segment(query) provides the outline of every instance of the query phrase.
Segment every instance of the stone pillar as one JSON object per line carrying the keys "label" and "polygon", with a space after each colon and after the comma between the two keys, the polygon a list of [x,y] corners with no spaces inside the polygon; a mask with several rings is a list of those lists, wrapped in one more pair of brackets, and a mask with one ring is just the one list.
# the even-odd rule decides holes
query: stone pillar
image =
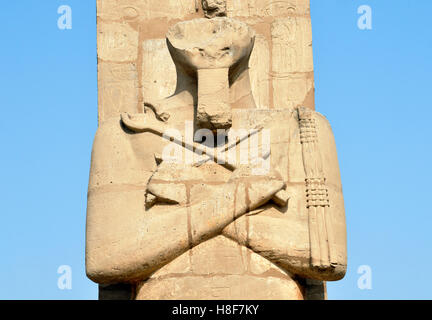
{"label": "stone pillar", "polygon": [[[144,112],[144,101],[162,99],[174,93],[176,86],[176,69],[169,53],[165,37],[170,27],[181,21],[214,16],[225,16],[239,20],[249,25],[256,32],[255,45],[249,63],[252,93],[256,103],[256,108],[264,110],[291,109],[304,106],[314,110],[314,83],[311,24],[309,0],[215,0],[211,1],[191,0],[97,0],[97,33],[99,106],[98,119],[100,124],[107,120],[118,117],[124,112],[133,113]],[[229,258],[227,265],[221,266],[221,270],[226,267],[233,272],[233,281],[243,281],[243,277],[253,277],[257,274],[272,274],[282,278],[287,275],[265,259],[249,250],[219,236],[214,242],[196,247],[190,252],[194,253],[203,250],[215,250],[214,258]],[[301,287],[292,290],[293,294],[286,298],[325,298],[325,284],[321,281],[300,281]],[[199,264],[203,270],[211,263],[217,266],[218,261],[202,261],[194,262],[191,254],[186,254],[180,257],[186,261],[183,266],[180,259],[156,275],[168,273],[170,268],[179,274],[191,271],[180,268],[196,268]],[[112,297],[128,297],[125,293],[131,290],[131,296],[135,295],[135,287],[120,284],[116,286],[100,286],[101,297],[105,299]],[[228,286],[205,288],[207,297],[221,298]],[[283,292],[284,286],[295,286],[290,280],[280,284],[278,288]],[[218,251],[217,243],[227,247],[226,252]],[[141,291],[142,298],[147,298],[145,289]],[[181,281],[195,281],[184,276]],[[294,157],[301,157],[300,148]],[[255,261],[256,265],[249,266],[250,261]],[[245,267],[245,272],[242,268],[236,276],[237,269]],[[152,284],[140,284],[142,288]]]}

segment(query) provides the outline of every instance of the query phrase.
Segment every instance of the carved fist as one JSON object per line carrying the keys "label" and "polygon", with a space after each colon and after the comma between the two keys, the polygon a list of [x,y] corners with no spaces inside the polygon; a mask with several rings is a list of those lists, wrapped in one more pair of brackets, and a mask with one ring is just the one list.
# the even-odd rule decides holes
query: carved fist
{"label": "carved fist", "polygon": [[229,181],[229,183],[241,184],[245,186],[246,190],[248,210],[253,210],[265,204],[285,188],[285,184],[280,174],[276,170],[272,169],[265,175],[260,175],[256,173],[253,166],[249,165],[243,165],[234,171]]}

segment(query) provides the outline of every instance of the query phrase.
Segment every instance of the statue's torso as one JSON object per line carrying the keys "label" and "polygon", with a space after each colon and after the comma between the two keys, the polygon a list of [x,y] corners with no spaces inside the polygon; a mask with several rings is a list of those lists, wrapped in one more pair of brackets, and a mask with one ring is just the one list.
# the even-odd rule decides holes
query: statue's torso
{"label": "statue's torso", "polygon": [[[190,244],[190,249],[153,273],[150,277],[137,282],[136,299],[210,299],[214,298],[239,299],[303,299],[304,287],[285,266],[309,267],[310,259],[308,213],[306,205],[305,176],[300,138],[298,115],[296,109],[280,110],[235,110],[233,114],[233,128],[253,128],[261,124],[270,131],[271,143],[271,167],[277,168],[286,184],[286,190],[291,196],[287,208],[279,208],[271,203],[264,206],[261,212],[243,216],[225,228],[221,235],[201,243]],[[230,171],[211,161],[197,168],[191,178],[182,170],[171,176],[167,175],[169,184],[162,186],[162,190],[178,190],[180,203],[175,205],[157,204],[147,211],[144,205],[147,183],[157,169],[154,154],[161,154],[167,144],[162,138],[151,133],[134,134],[125,130],[119,122],[113,120],[102,125],[96,139],[89,193],[89,207],[91,211],[93,201],[109,202],[123,192],[135,203],[136,212],[129,212],[121,221],[126,222],[131,232],[131,238],[121,238],[126,243],[136,243],[136,238],[142,231],[158,233],[165,232],[160,230],[147,230],[141,221],[144,216],[164,215],[171,210],[184,210],[184,220],[176,232],[187,233],[187,204],[205,196],[212,197],[212,188],[227,182],[231,175]],[[327,178],[330,199],[335,223],[343,211],[343,204],[339,173],[333,164],[337,162],[335,148],[333,142],[321,145],[324,171]],[[318,126],[318,138],[324,142],[333,136],[327,122],[320,114],[315,114]],[[188,116],[176,123],[178,130],[184,133],[183,125]],[[104,168],[109,168],[108,172],[121,172],[121,175],[107,175]],[[105,155],[109,153],[111,157],[107,163],[98,153]],[[141,250],[147,250],[144,242]]]}
{"label": "statue's torso", "polygon": [[[267,299],[272,297],[276,299],[303,299],[303,288],[288,272],[283,270],[267,259],[247,248],[247,241],[259,242],[269,238],[280,237],[282,242],[286,243],[287,250],[300,255],[307,256],[307,232],[304,212],[298,210],[299,199],[294,196],[288,209],[279,210],[273,205],[267,205],[264,211],[255,216],[246,216],[233,223],[224,234],[201,243],[163,267],[137,286],[136,299]],[[301,182],[303,172],[295,165],[288,163],[302,160],[294,158],[298,128],[294,110],[276,111],[238,110],[233,113],[233,129],[253,128],[263,124],[265,129],[270,130],[271,146],[270,166],[276,166],[291,190],[296,189],[296,194],[302,194],[303,186]],[[190,194],[184,196],[186,202],[202,197],[203,183],[209,190],[209,196],[214,185],[226,183],[231,175],[230,171],[211,161],[194,170],[190,177],[177,175],[169,181],[177,185],[188,184],[188,188],[183,189]],[[146,214],[162,214],[166,210],[170,210],[170,206],[156,205]],[[184,135],[184,122],[178,120],[172,124]],[[182,115],[173,115],[174,120],[186,116]],[[299,181],[295,181],[295,174],[300,175]],[[266,220],[265,224],[261,223],[262,219]],[[295,144],[289,143],[294,139]],[[194,194],[195,186],[197,190]]]}

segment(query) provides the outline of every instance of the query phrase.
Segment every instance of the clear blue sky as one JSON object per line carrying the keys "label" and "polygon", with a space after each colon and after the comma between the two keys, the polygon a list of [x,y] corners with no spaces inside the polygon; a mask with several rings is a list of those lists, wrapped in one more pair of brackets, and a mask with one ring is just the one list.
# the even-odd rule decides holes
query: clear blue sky
{"label": "clear blue sky", "polygon": [[[432,1],[372,0],[312,0],[312,14],[317,110],[328,117],[335,133],[343,182],[348,226],[349,268],[344,281],[329,284],[329,299],[432,299],[430,275],[432,211],[429,203],[432,159],[430,119],[432,115],[430,76],[432,72],[432,50],[431,29]],[[0,160],[1,222],[0,245],[0,299],[97,299],[97,286],[85,277],[84,261],[86,197],[91,147],[97,124],[96,25],[95,0],[18,0],[4,2],[0,11],[1,61],[0,86],[2,156]],[[357,28],[357,8],[364,4],[371,6],[373,13],[373,30],[364,31]],[[73,9],[73,29],[62,31],[57,28],[57,7],[68,4]],[[72,268],[72,290],[59,290],[57,286],[57,267],[69,264]],[[372,268],[372,290],[359,290],[357,268],[366,264]]]}

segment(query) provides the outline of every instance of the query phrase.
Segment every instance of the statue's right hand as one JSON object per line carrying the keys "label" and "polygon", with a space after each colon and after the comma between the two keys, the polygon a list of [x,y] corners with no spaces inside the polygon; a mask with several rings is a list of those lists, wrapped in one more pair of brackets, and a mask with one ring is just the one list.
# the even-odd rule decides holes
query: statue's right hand
{"label": "statue's right hand", "polygon": [[275,170],[270,170],[266,175],[258,175],[253,171],[253,167],[246,165],[240,167],[234,171],[229,181],[231,183],[244,186],[246,195],[245,199],[248,211],[254,210],[263,205],[273,198],[273,196],[282,190],[286,186],[280,174]]}

